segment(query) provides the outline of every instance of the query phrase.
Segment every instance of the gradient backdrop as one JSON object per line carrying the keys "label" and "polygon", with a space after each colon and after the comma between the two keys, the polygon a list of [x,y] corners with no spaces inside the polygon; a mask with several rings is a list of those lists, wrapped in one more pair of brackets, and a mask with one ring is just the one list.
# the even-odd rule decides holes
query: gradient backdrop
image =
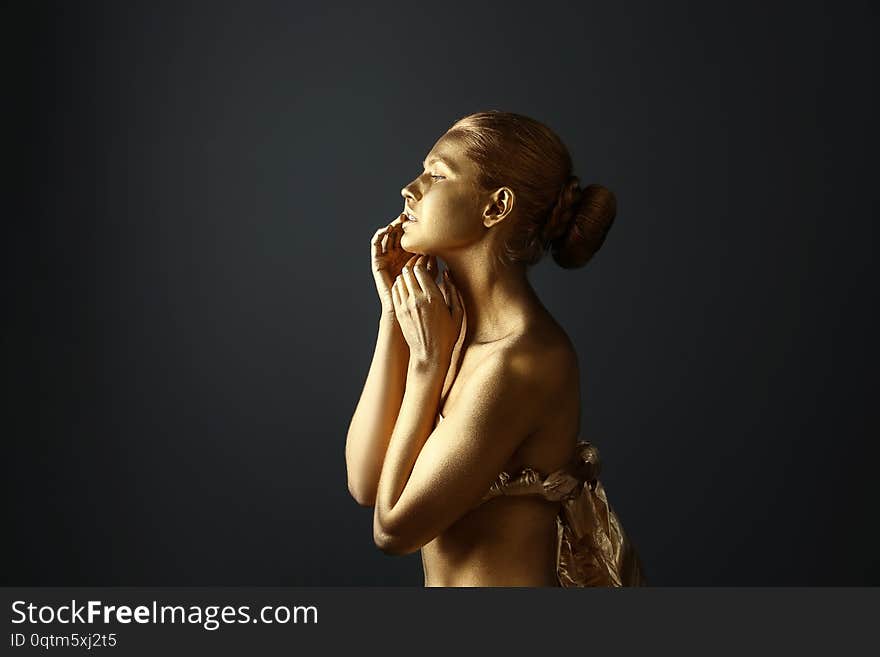
{"label": "gradient backdrop", "polygon": [[642,556],[652,585],[879,585],[874,446],[877,439],[875,285],[870,282],[876,211],[876,26],[869,3],[525,2],[470,3],[116,2],[6,3],[2,11],[7,57],[8,143],[21,148],[8,182],[4,340],[5,585],[422,585],[420,556],[386,557],[372,543],[370,510],[358,507],[346,492],[345,434],[372,356],[380,310],[369,268],[369,237],[402,209],[401,191],[437,138],[460,116],[487,108],[517,111],[544,121],[567,142],[582,183],[601,182],[619,195],[619,217],[601,253],[584,269],[564,272],[548,258],[533,270],[534,285],[577,346],[583,372],[583,434],[602,449],[608,495]]}

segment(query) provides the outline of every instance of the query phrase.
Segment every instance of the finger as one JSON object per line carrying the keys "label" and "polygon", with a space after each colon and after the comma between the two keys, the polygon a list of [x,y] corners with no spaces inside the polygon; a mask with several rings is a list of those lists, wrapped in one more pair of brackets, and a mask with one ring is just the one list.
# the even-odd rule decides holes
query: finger
{"label": "finger", "polygon": [[391,286],[392,292],[392,299],[398,303],[402,305],[405,301],[405,292],[401,276],[397,276]]}
{"label": "finger", "polygon": [[459,291],[456,295],[456,310],[454,316],[458,325],[461,326],[465,324],[466,320],[466,313],[463,300],[463,297]]}
{"label": "finger", "polygon": [[414,254],[409,257],[407,261],[403,266],[411,272],[415,264],[418,260],[421,254]]}
{"label": "finger", "polygon": [[414,275],[412,270],[417,256],[413,256],[402,269],[401,276],[407,289],[409,297],[415,297],[422,292],[420,285]]}
{"label": "finger", "polygon": [[391,230],[390,232],[391,236],[390,249],[394,249],[398,247],[400,237],[403,231],[402,228],[404,214],[401,214],[389,224]]}
{"label": "finger", "polygon": [[[430,292],[436,296],[438,290],[435,272],[432,268],[432,262],[433,256],[424,253],[417,262],[418,266],[414,268],[414,272],[421,272],[423,277],[417,277],[423,289],[426,293]],[[426,283],[430,280],[430,284]]]}
{"label": "finger", "polygon": [[437,282],[439,270],[436,257],[437,256],[431,255],[428,262],[428,268],[430,272],[430,276],[433,281]]}
{"label": "finger", "polygon": [[463,301],[463,298],[459,291],[456,295],[458,300],[457,302],[460,309],[460,313],[459,318],[455,319],[459,328],[459,340],[463,343],[467,335],[468,325],[467,315]]}
{"label": "finger", "polygon": [[398,290],[398,294],[402,302],[404,303],[408,301],[410,294],[409,290],[404,280],[403,272],[396,277],[395,282],[397,286]]}
{"label": "finger", "polygon": [[377,230],[373,237],[374,253],[378,255],[385,255],[391,228],[390,224]]}
{"label": "finger", "polygon": [[447,269],[444,274],[446,278],[447,285],[450,286],[451,292],[450,296],[452,302],[450,307],[453,317],[457,322],[461,321],[463,313],[463,303],[459,291],[452,281]]}
{"label": "finger", "polygon": [[428,256],[422,255],[417,261],[413,269],[414,274],[424,294],[430,298],[436,298],[439,291],[438,287],[431,274],[427,268]]}
{"label": "finger", "polygon": [[398,308],[402,306],[402,302],[397,283],[396,281],[391,287],[391,291],[393,304],[396,312]]}
{"label": "finger", "polygon": [[448,290],[445,276],[444,275],[439,286],[440,291],[443,296],[444,301],[447,307],[451,309],[450,304],[450,295]]}
{"label": "finger", "polygon": [[404,231],[401,224],[397,224],[394,228],[394,244],[395,248],[403,249],[400,245],[400,241],[402,238]]}
{"label": "finger", "polygon": [[384,227],[380,228],[376,231],[371,239],[371,244],[373,249],[373,253],[378,255],[382,253],[382,240],[386,233],[384,232],[388,229],[388,225]]}

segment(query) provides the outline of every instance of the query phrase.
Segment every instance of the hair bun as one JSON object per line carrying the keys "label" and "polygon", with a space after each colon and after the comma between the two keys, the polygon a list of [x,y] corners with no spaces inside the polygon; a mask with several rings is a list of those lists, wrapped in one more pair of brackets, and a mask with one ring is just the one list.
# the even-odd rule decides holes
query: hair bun
{"label": "hair bun", "polygon": [[558,213],[557,221],[565,221],[563,230],[556,230],[556,235],[550,238],[550,244],[554,260],[563,268],[574,268],[584,266],[602,246],[616,216],[616,198],[612,191],[601,185],[592,184],[579,191],[576,200],[568,207],[557,208],[568,203],[567,199],[575,197],[572,187],[572,180],[577,187],[577,178],[572,176],[563,187],[557,205],[551,215]]}
{"label": "hair bun", "polygon": [[582,195],[579,185],[579,179],[575,176],[570,176],[561,187],[546,223],[541,233],[541,237],[545,244],[545,248],[549,247],[552,242],[567,233]]}
{"label": "hair bun", "polygon": [[580,186],[569,151],[557,134],[546,125],[530,117],[514,113],[491,110],[467,115],[454,123],[442,137],[458,143],[476,169],[475,186],[482,191],[491,192],[505,186],[514,190],[517,210],[512,220],[500,224],[499,248],[491,254],[501,266],[520,263],[528,267],[536,263],[551,250],[555,260],[564,268],[584,265],[600,246],[613,220],[616,210],[615,196],[601,185]]}

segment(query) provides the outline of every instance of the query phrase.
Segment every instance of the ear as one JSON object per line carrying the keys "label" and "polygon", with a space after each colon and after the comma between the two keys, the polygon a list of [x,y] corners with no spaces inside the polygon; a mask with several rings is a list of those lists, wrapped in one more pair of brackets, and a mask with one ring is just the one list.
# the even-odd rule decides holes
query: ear
{"label": "ear", "polygon": [[483,225],[488,228],[502,221],[510,215],[515,204],[515,197],[513,191],[508,187],[501,187],[490,194],[489,201],[483,212]]}

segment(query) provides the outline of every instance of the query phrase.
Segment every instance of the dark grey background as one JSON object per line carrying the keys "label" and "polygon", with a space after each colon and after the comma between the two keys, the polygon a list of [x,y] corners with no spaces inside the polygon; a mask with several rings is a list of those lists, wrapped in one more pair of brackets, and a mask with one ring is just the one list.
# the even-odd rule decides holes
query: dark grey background
{"label": "dark grey background", "polygon": [[872,269],[876,168],[874,20],[868,3],[543,2],[353,4],[124,2],[13,3],[2,10],[14,121],[7,123],[8,143],[23,148],[7,181],[6,296],[3,348],[6,484],[5,585],[421,585],[420,556],[387,557],[372,545],[371,514],[347,496],[344,437],[371,359],[379,310],[368,262],[369,237],[401,210],[400,188],[420,172],[421,159],[450,124],[467,113],[495,107],[544,120],[568,144],[582,182],[602,182],[619,195],[619,217],[602,251],[586,269],[564,272],[547,259],[532,272],[535,285],[578,348],[583,371],[583,434],[603,450],[605,486],[656,585],[878,585],[875,521],[876,359]]}

